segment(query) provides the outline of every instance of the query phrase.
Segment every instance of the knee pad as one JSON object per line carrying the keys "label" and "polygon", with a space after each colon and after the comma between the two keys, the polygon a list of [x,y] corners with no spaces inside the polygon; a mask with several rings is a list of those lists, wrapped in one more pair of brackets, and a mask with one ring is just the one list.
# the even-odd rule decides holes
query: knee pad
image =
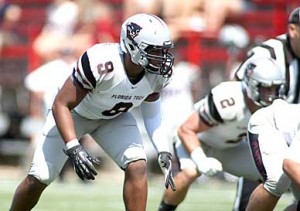
{"label": "knee pad", "polygon": [[40,181],[42,183],[48,185],[56,179],[59,174],[59,172],[53,167],[55,166],[50,163],[44,162],[42,165],[41,163],[38,165],[33,163],[31,166],[28,174],[34,177]]}
{"label": "knee pad", "polygon": [[116,163],[123,169],[125,169],[129,163],[139,160],[143,160],[147,161],[146,154],[142,147],[134,147],[134,146],[125,150],[124,154],[122,156],[120,161]]}

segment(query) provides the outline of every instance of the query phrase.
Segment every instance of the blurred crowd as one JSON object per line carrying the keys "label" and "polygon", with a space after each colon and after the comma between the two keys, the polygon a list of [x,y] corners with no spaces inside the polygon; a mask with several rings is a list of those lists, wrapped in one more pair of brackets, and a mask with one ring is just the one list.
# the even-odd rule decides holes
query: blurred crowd
{"label": "blurred crowd", "polygon": [[[163,99],[172,99],[163,101],[163,105],[166,109],[166,115],[170,118],[178,117],[178,120],[172,120],[176,123],[170,127],[170,132],[179,124],[192,107],[193,102],[198,100],[213,86],[219,82],[229,78],[232,70],[239,65],[244,52],[255,42],[250,39],[247,28],[236,24],[245,12],[261,9],[274,9],[273,5],[263,4],[258,6],[254,0],[160,0],[88,0],[46,0],[43,7],[41,2],[37,1],[39,9],[43,8],[46,14],[42,26],[36,35],[26,39],[18,33],[23,22],[25,6],[18,3],[23,1],[0,0],[0,72],[7,68],[3,49],[7,47],[25,43],[29,49],[30,56],[24,55],[28,60],[22,66],[23,72],[19,86],[22,92],[17,91],[16,87],[11,97],[2,97],[9,95],[11,90],[0,86],[0,147],[2,139],[24,139],[34,148],[37,136],[43,124],[46,112],[53,99],[53,92],[48,92],[63,81],[64,76],[68,75],[72,70],[71,66],[82,53],[89,47],[98,42],[119,42],[120,24],[128,17],[137,13],[152,13],[164,19],[170,28],[175,46],[174,52],[176,58],[174,82],[163,92]],[[192,53],[197,56],[197,52],[187,52],[186,47],[191,39],[186,39],[190,34],[196,38],[193,48],[197,47],[201,39],[206,39],[208,43],[213,43],[213,47],[222,46],[226,49],[227,59],[223,66],[213,67],[208,66],[204,67],[200,62],[189,61],[187,55]],[[178,111],[171,105],[181,99],[184,103],[184,109],[177,107]],[[14,111],[7,112],[6,108],[16,103],[23,106],[17,106]],[[173,113],[180,113],[184,116],[174,116]],[[281,8],[288,14],[288,8]],[[57,77],[58,73],[63,77]],[[218,63],[217,58],[214,63]],[[86,141],[91,145],[90,141]]]}

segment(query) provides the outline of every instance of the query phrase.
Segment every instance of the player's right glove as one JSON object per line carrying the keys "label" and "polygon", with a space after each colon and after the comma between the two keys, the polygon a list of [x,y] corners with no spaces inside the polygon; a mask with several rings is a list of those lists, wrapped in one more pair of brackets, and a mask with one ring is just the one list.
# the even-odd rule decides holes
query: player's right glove
{"label": "player's right glove", "polygon": [[223,170],[222,168],[222,164],[216,159],[211,157],[207,157],[204,153],[202,149],[200,147],[196,149],[191,153],[191,158],[195,163],[199,172],[202,173],[207,176],[212,176],[216,174],[218,172]]}
{"label": "player's right glove", "polygon": [[71,161],[75,171],[78,176],[83,180],[85,179],[90,180],[94,180],[96,175],[97,175],[97,172],[93,164],[100,164],[100,161],[96,158],[93,157],[89,155],[83,147],[79,144],[69,148],[71,149],[64,150],[65,154],[68,155]]}

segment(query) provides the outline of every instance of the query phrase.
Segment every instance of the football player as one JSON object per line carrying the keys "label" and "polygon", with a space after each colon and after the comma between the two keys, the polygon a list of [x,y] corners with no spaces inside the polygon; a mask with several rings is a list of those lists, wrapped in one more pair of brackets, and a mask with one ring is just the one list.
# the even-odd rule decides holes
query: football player
{"label": "football player", "polygon": [[[282,72],[286,75],[287,81],[287,91],[286,89],[287,97],[286,101],[293,103],[300,103],[300,97],[299,95],[300,89],[298,88],[300,83],[300,72],[299,68],[300,54],[300,7],[293,9],[290,15],[288,21],[287,29],[287,33],[268,40],[255,47],[248,52],[248,58],[257,57],[268,57],[274,59],[280,67]],[[234,75],[237,80],[242,80],[244,76],[244,72],[243,63]],[[245,64],[247,61],[245,59]]]}
{"label": "football player", "polygon": [[123,198],[126,210],[146,211],[147,191],[146,156],[141,137],[135,120],[130,111],[135,107],[140,106],[146,129],[153,144],[158,153],[158,162],[165,175],[165,188],[170,187],[175,190],[171,169],[171,162],[172,156],[169,150],[167,136],[163,127],[160,106],[160,92],[169,82],[172,72],[174,57],[169,51],[173,44],[170,39],[169,29],[161,19],[153,15],[143,14],[137,14],[127,19],[122,25],[120,43],[110,43],[96,44],[83,53],[74,67],[72,75],[68,78],[58,93],[53,103],[52,110],[48,115],[28,174],[18,187],[14,195],[10,210],[15,211],[31,210],[37,203],[43,191],[58,175],[68,157],[69,157],[78,176],[83,180],[94,180],[97,173],[95,165],[99,165],[99,160],[88,153],[81,145],[78,139],[85,134],[90,134],[106,153],[124,172]]}
{"label": "football player", "polygon": [[[270,211],[274,209],[281,196],[290,188],[296,200],[300,201],[300,192],[299,181],[297,183],[294,177],[297,174],[290,174],[295,172],[291,167],[290,163],[299,163],[295,166],[294,170],[298,171],[300,157],[299,153],[300,149],[300,133],[299,129],[300,121],[300,105],[296,104],[289,104],[288,102],[281,100],[275,100],[273,104],[254,113],[250,119],[248,127],[248,139],[251,150],[256,166],[263,178],[263,183],[258,186],[252,193],[247,207],[247,211]],[[295,183],[291,183],[291,179],[295,181]],[[295,208],[292,210],[300,210]],[[284,173],[285,170],[287,174]]]}
{"label": "football player", "polygon": [[255,58],[248,61],[246,68],[246,74],[243,81],[234,81],[222,82],[211,90],[205,97],[195,104],[195,110],[188,118],[178,129],[175,145],[175,153],[179,161],[180,170],[174,178],[177,190],[173,192],[165,190],[159,209],[161,211],[168,211],[175,210],[178,205],[184,200],[191,184],[202,174],[210,176],[222,170],[236,176],[242,176],[254,181],[261,181],[262,178],[255,166],[246,140],[247,128],[247,124],[253,112],[262,107],[270,105],[274,99],[283,98],[285,91],[285,76],[272,58]]}
{"label": "football player", "polygon": [[[287,28],[287,33],[278,36],[265,41],[253,48],[248,52],[248,58],[259,57],[268,57],[274,59],[281,68],[281,71],[286,75],[287,83],[286,95],[287,95],[286,101],[293,103],[300,103],[300,63],[299,65],[300,57],[300,20],[299,16],[300,12],[300,7],[296,7],[290,14],[288,19]],[[240,178],[238,184],[237,192],[235,202],[235,206],[234,211],[240,211],[245,210],[249,197],[252,191],[253,191],[257,184],[242,178]],[[244,75],[244,71],[245,69],[242,64],[235,74],[236,80],[242,80]]]}

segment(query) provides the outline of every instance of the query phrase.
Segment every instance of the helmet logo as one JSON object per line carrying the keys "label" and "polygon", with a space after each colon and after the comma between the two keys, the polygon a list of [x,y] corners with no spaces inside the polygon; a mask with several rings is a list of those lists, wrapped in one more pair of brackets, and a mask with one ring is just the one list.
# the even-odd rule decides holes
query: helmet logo
{"label": "helmet logo", "polygon": [[253,74],[254,68],[255,70],[256,65],[252,63],[248,64],[246,71],[246,75],[249,77]]}
{"label": "helmet logo", "polygon": [[142,27],[141,27],[135,23],[131,22],[126,25],[127,27],[127,38],[132,41],[134,41],[134,39],[139,33],[141,31]]}

